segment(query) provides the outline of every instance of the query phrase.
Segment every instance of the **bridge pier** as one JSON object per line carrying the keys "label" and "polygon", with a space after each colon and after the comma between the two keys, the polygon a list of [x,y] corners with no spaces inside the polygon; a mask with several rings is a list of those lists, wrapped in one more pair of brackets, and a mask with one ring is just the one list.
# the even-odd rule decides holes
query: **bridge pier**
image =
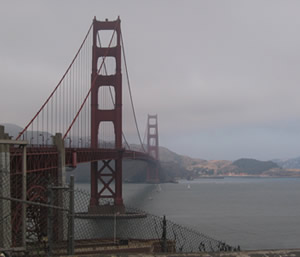
{"label": "bridge pier", "polygon": [[101,205],[91,206],[91,204],[88,208],[88,214],[96,214],[100,215],[105,214],[103,215],[108,214],[112,215],[115,214],[125,214],[125,206],[123,205]]}
{"label": "bridge pier", "polygon": [[[91,162],[91,195],[90,204],[87,211],[91,214],[112,214],[116,213],[125,214],[125,207],[123,202],[122,193],[122,151],[120,151],[116,160],[103,160],[100,170],[98,170],[98,162]],[[106,199],[113,199],[113,202],[107,202],[107,205],[100,201]],[[100,180],[102,187],[98,194],[98,184]],[[115,181],[114,190],[111,186],[112,181]],[[109,164],[113,161],[114,165]]]}
{"label": "bridge pier", "polygon": [[[124,207],[122,193],[122,156],[122,152],[124,151],[119,151],[118,154],[118,158],[119,159],[115,160],[115,170],[116,174],[115,183],[115,193],[116,195],[115,200],[115,204],[120,210]],[[124,211],[120,212],[123,213],[123,212]]]}

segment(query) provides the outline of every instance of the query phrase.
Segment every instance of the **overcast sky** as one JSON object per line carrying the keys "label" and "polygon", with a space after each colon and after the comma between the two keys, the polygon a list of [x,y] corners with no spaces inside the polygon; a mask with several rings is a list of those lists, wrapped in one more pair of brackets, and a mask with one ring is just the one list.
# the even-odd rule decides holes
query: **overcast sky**
{"label": "overcast sky", "polygon": [[139,125],[144,133],[147,113],[158,114],[160,145],[165,146],[178,153],[205,159],[223,159],[234,160],[244,156],[262,160],[300,156],[300,1],[253,0],[217,1],[206,0],[124,1],[74,1],[30,1],[0,0],[0,84],[1,88],[0,101],[0,123],[14,123],[24,127],[57,83],[71,61],[95,15],[99,21],[108,18],[113,21],[120,14],[130,76]]}

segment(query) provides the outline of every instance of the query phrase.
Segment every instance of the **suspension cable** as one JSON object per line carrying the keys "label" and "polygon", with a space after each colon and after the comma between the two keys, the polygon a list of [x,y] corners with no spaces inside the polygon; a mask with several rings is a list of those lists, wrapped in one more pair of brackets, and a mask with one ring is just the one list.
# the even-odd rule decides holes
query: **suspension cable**
{"label": "suspension cable", "polygon": [[80,113],[88,98],[90,94],[92,89],[95,87],[96,83],[96,81],[97,77],[101,70],[104,64],[106,58],[108,54],[108,52],[111,46],[112,42],[113,39],[115,34],[116,28],[117,27],[115,27],[106,52],[104,56],[100,66],[97,72],[92,81],[92,84],[84,100],[75,116],[73,120],[68,128],[68,129],[63,137],[64,140],[70,131],[73,125],[77,119]]}
{"label": "suspension cable", "polygon": [[148,137],[147,125],[146,125],[143,139],[143,145],[147,143],[146,140],[147,135]]}
{"label": "suspension cable", "polygon": [[57,85],[50,95],[39,110],[29,123],[27,125],[19,134],[16,138],[17,141],[27,129],[33,122],[37,116],[38,116],[45,106],[49,101],[52,97],[58,88],[61,84],[65,77],[68,73],[78,56],[90,32],[93,25],[93,23],[92,23],[89,28],[87,33],[80,47],[72,61],[68,67],[66,71]]}
{"label": "suspension cable", "polygon": [[137,121],[135,110],[133,102],[133,99],[131,89],[130,83],[128,70],[126,60],[123,38],[122,33],[121,31],[120,36],[121,36],[122,48],[124,62],[125,68],[126,73],[127,81],[129,92],[131,103],[132,108],[134,117],[134,119],[137,131],[139,140],[143,151],[146,152],[143,145],[141,138],[141,137],[138,126]]}

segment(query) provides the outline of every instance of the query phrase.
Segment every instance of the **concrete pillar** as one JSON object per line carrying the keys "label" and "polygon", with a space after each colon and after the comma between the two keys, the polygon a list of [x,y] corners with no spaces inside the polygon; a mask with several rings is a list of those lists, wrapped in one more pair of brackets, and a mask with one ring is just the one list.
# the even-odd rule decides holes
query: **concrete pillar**
{"label": "concrete pillar", "polygon": [[[9,144],[0,144],[0,221],[1,219],[0,226],[0,249],[2,248],[6,249],[11,248],[12,242],[12,237],[11,216],[11,202],[7,200],[2,200],[1,197],[11,197],[10,192],[10,159]],[[4,126],[0,126],[0,139],[8,140],[9,136],[4,131]]]}
{"label": "concrete pillar", "polygon": [[65,156],[65,152],[64,141],[62,138],[62,134],[57,132],[53,138],[53,143],[56,147],[58,151],[58,185],[61,186],[65,185],[66,174],[65,161],[66,163]]}
{"label": "concrete pillar", "polygon": [[[62,138],[62,134],[57,132],[53,138],[53,143],[56,147],[58,152],[58,175],[57,186],[60,187],[64,187],[66,184],[66,169],[65,162],[66,164],[65,152],[64,141]],[[57,222],[58,222],[58,226],[57,236],[55,236],[59,241],[68,239],[67,238],[67,223],[68,225],[67,213],[62,211],[58,211]],[[58,205],[62,207],[67,209],[68,207],[67,201],[64,201],[64,195],[66,198],[66,193],[65,195],[63,189],[57,189],[56,196],[57,194],[58,200]]]}

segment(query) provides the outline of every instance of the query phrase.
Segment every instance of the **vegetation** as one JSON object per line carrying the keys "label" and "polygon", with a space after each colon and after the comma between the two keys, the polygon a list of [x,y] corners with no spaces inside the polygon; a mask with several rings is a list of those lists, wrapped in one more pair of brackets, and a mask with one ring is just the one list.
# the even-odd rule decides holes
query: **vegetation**
{"label": "vegetation", "polygon": [[232,165],[236,166],[238,168],[236,171],[236,173],[245,173],[251,175],[259,175],[268,170],[276,168],[280,168],[278,165],[271,161],[259,161],[254,159],[250,159],[242,158],[244,159],[240,159],[232,163]]}

